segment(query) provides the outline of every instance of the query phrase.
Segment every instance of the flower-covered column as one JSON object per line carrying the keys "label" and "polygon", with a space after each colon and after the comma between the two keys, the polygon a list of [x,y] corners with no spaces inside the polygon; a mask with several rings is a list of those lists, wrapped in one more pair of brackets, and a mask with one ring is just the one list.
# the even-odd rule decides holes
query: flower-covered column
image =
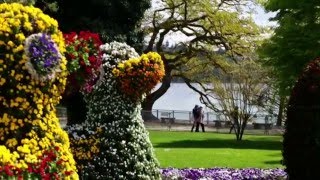
{"label": "flower-covered column", "polygon": [[[85,141],[92,147],[98,147],[99,150],[94,152],[97,148],[84,150],[82,154],[77,154],[83,159],[90,159],[82,166],[84,177],[94,177],[97,179],[160,179],[160,175],[159,166],[154,154],[152,145],[149,139],[148,133],[145,128],[141,116],[141,102],[145,93],[149,91],[160,81],[164,74],[163,63],[159,54],[154,53],[150,53],[139,56],[134,49],[125,44],[116,42],[100,46],[103,53],[103,67],[104,71],[94,88],[93,92],[86,96],[89,112],[88,110],[87,122],[79,126],[75,126],[69,127],[69,134],[74,138],[76,142]],[[99,143],[93,140],[95,135],[99,139]],[[86,138],[81,138],[81,133],[85,133]],[[90,154],[91,158],[85,155]]]}
{"label": "flower-covered column", "polygon": [[99,48],[102,43],[98,34],[87,31],[81,31],[78,33],[74,32],[68,33],[64,33],[64,37],[66,45],[66,57],[68,61],[67,66],[69,73],[67,80],[67,85],[65,93],[63,95],[63,103],[67,108],[68,121],[67,124],[70,125],[75,124],[79,124],[85,121],[87,112],[86,104],[84,100],[83,93],[87,93],[92,91],[92,88],[97,77],[97,71],[101,66],[101,52]]}
{"label": "flower-covered column", "polygon": [[67,75],[66,62],[65,58],[62,53],[65,51],[62,34],[58,29],[58,25],[56,21],[43,13],[40,9],[21,5],[16,3],[10,4],[0,4],[0,113],[0,179],[7,179],[7,176],[14,176],[25,179],[46,179],[51,178],[78,179],[74,160],[69,148],[69,141],[67,133],[63,131],[58,120],[55,107],[61,99],[61,94],[64,90]]}

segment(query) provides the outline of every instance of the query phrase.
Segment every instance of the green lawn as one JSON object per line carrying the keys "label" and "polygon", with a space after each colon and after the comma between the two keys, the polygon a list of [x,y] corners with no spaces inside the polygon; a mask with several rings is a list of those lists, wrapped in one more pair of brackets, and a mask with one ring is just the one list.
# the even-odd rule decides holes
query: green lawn
{"label": "green lawn", "polygon": [[240,141],[235,141],[235,135],[233,134],[211,133],[213,132],[205,133],[177,132],[161,131],[150,131],[150,138],[155,150],[156,155],[160,163],[161,167],[168,167],[183,168],[187,167],[196,168],[222,167],[241,168],[249,167],[264,168],[277,168],[275,167],[283,168],[279,161],[282,159],[281,151],[282,147],[281,141],[283,136],[244,135],[244,140]]}

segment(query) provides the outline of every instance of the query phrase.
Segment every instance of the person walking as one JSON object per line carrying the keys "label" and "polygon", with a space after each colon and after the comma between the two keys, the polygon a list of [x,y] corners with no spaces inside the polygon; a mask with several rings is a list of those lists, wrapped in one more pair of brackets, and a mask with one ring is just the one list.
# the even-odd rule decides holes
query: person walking
{"label": "person walking", "polygon": [[201,125],[202,131],[203,132],[205,132],[204,124],[203,120],[204,122],[204,114],[203,107],[200,106],[198,109],[198,112],[199,116],[197,120],[196,128],[196,132],[199,132],[199,125]]}
{"label": "person walking", "polygon": [[192,111],[193,124],[191,130],[192,133],[194,131],[192,130],[196,127],[197,123],[197,120],[199,116],[199,114],[198,110],[199,106],[197,105],[196,104]]}

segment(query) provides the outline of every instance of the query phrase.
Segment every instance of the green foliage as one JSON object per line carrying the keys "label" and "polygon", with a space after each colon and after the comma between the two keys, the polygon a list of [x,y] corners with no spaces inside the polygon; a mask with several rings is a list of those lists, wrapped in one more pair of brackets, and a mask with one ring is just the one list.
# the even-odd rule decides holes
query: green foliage
{"label": "green foliage", "polygon": [[290,98],[287,114],[287,118],[284,136],[283,147],[283,151],[284,165],[286,166],[286,170],[290,177],[290,179],[319,179],[320,177],[318,165],[320,161],[320,145],[319,141],[320,137],[320,116],[319,112],[320,108],[319,104],[320,100],[320,59],[318,58],[315,60],[310,62],[295,85]]}
{"label": "green foliage", "polygon": [[278,21],[279,26],[275,28],[272,37],[265,42],[260,49],[260,54],[265,60],[267,65],[273,67],[275,73],[278,78],[278,83],[282,94],[289,94],[290,91],[299,74],[302,72],[302,68],[312,59],[320,55],[320,34],[318,33],[320,29],[320,21],[319,17],[320,11],[319,9],[320,1],[307,1],[293,0],[289,1],[275,0],[270,0],[264,5],[268,11],[278,12],[274,20]]}
{"label": "green foliage", "polygon": [[151,141],[155,150],[156,155],[160,162],[162,168],[167,167],[184,168],[188,167],[195,168],[205,168],[220,167],[241,168],[251,167],[268,168],[283,168],[280,162],[281,160],[281,143],[282,137],[278,136],[250,135],[246,134],[244,141],[234,141],[234,135],[221,133],[199,133],[166,131],[153,131],[149,130]]}
{"label": "green foliage", "polygon": [[34,5],[36,0],[0,0],[0,3],[20,3],[24,5]]}
{"label": "green foliage", "polygon": [[46,11],[53,12],[57,12],[58,10],[58,5],[56,1],[48,0],[0,0],[0,3],[19,3],[25,5],[33,5],[33,6],[37,4],[41,6],[38,6],[41,10]]}

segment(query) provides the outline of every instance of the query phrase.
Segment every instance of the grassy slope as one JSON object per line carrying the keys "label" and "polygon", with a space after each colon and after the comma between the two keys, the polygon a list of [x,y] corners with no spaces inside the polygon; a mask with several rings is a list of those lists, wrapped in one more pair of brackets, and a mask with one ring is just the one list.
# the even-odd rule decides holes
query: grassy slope
{"label": "grassy slope", "polygon": [[221,167],[242,168],[248,167],[267,168],[274,168],[278,167],[283,168],[283,166],[279,163],[282,158],[281,154],[282,144],[281,145],[282,136],[245,135],[243,141],[235,141],[235,134],[204,133],[178,132],[160,131],[149,131],[151,140],[154,147],[156,155],[162,167],[167,167],[184,168],[188,167],[197,168]]}

